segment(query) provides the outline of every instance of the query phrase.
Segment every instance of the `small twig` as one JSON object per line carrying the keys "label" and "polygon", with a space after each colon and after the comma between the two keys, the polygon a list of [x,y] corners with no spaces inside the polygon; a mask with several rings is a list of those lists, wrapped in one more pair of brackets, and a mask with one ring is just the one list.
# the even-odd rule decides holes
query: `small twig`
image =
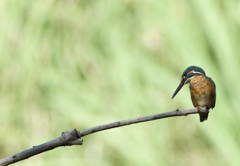
{"label": "small twig", "polygon": [[[87,135],[89,135],[100,131],[107,130],[113,128],[120,127],[137,123],[145,122],[160,119],[177,116],[186,116],[190,114],[194,114],[198,113],[198,112],[197,108],[191,108],[193,109],[181,110],[176,110],[168,112],[146,116],[125,120],[120,121],[106,124],[93,127],[85,130],[79,131],[75,129],[71,131],[63,132],[61,136],[55,139],[37,146],[33,146],[32,148],[28,149],[13,155],[2,159],[0,159],[0,166],[3,166],[15,163],[33,156],[53,149],[58,147],[65,146],[78,145],[82,145],[83,141],[79,139]],[[201,108],[200,112],[205,113],[209,111],[204,107],[202,108]]]}
{"label": "small twig", "polygon": [[78,138],[80,138],[78,134],[77,130],[73,130],[69,132],[67,131],[62,133],[61,136],[48,142],[42,144],[37,146],[33,146],[32,148],[28,149],[13,155],[2,159],[0,161],[0,166],[3,166],[11,164],[28,158],[46,151],[48,151],[61,146],[81,145],[83,141]]}

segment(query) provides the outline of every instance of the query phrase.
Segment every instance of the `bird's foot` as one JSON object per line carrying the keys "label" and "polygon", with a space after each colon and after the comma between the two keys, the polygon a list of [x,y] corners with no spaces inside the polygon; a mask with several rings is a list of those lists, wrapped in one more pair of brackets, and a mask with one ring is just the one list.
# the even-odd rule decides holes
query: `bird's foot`
{"label": "bird's foot", "polygon": [[196,107],[198,111],[199,114],[201,110],[200,106],[196,106]]}
{"label": "bird's foot", "polygon": [[208,113],[209,111],[210,110],[206,107],[208,106],[202,106],[204,107],[198,106],[196,106],[198,113],[202,113],[200,112],[204,113]]}

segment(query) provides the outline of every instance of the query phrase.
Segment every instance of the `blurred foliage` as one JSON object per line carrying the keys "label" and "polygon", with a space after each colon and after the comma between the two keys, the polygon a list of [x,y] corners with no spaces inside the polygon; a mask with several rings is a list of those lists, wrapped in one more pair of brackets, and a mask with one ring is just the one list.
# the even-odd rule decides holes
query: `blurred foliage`
{"label": "blurred foliage", "polygon": [[0,156],[2,158],[52,139],[60,135],[62,131],[70,130],[74,128],[81,130],[101,124],[135,117],[169,111],[177,108],[184,109],[192,107],[189,91],[186,85],[173,101],[171,96],[179,82],[182,71],[189,65],[198,65],[205,69],[206,73],[215,81],[217,88],[217,100],[215,109],[211,111],[208,121],[200,124],[198,115],[165,119],[111,130],[84,137],[84,145],[80,147],[68,147],[60,148],[35,156],[16,165],[53,165],[86,165],[90,166],[131,165],[143,166],[147,165],[212,166],[237,166],[240,162],[240,139],[239,128],[240,124],[239,97],[239,83],[240,79],[237,73],[240,69],[240,2],[236,0],[189,0],[172,1],[168,0],[124,0],[120,1],[106,0],[53,0],[31,1],[1,0],[0,5],[0,100],[1,115]]}

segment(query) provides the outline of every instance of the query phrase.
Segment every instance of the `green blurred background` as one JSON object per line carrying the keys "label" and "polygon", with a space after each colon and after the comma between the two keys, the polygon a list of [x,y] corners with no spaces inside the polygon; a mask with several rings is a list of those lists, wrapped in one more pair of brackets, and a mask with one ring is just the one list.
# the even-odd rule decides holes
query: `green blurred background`
{"label": "green blurred background", "polygon": [[211,112],[208,120],[200,124],[198,115],[171,118],[129,126],[97,133],[83,138],[84,142],[83,146],[63,147],[38,155],[16,164],[29,166],[76,165],[98,166],[147,165],[155,166],[159,165],[180,166],[238,166],[240,162],[240,136],[239,132],[240,120],[239,102],[240,40],[240,0],[182,0],[178,1],[164,0],[123,0],[119,1],[107,0],[51,0],[33,1],[1,0],[0,5],[0,107],[1,111],[0,132],[0,159],[15,153],[50,140],[59,136],[61,132],[75,128],[79,130],[110,122],[179,109],[192,108],[188,86],[184,87],[172,101],[171,97],[179,82],[183,70],[190,65],[197,65],[202,67],[215,82],[217,87],[217,98],[216,107]]}

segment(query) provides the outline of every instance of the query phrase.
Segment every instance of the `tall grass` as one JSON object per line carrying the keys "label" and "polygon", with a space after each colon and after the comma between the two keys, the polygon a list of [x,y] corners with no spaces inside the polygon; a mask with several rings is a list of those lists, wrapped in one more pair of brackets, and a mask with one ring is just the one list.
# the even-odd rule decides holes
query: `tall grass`
{"label": "tall grass", "polygon": [[206,73],[215,81],[217,88],[217,98],[216,107],[211,111],[208,121],[200,124],[198,116],[172,118],[106,131],[84,138],[84,145],[80,147],[69,147],[61,148],[39,155],[18,163],[17,165],[79,165],[153,165],[210,166],[214,165],[223,166],[227,165],[236,166],[240,163],[239,104],[239,83],[240,27],[240,3],[234,0],[196,1],[142,0],[138,1],[130,0],[114,1],[110,0],[50,1],[8,1],[0,1],[0,103],[1,113],[0,158],[4,157],[57,137],[63,131],[75,128],[79,130],[100,124],[155,113],[168,111],[178,108],[183,109],[192,107],[188,88],[184,87],[180,93],[171,101],[171,96],[179,82],[182,71],[189,65],[198,65],[205,69]]}

